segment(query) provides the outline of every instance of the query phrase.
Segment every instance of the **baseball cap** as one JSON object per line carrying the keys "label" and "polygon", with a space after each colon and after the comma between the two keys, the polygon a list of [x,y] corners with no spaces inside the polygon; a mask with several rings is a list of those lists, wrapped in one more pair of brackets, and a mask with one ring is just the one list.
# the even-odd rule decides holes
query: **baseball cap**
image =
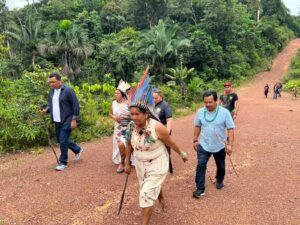
{"label": "baseball cap", "polygon": [[224,87],[231,87],[233,85],[229,82],[226,82],[224,85]]}

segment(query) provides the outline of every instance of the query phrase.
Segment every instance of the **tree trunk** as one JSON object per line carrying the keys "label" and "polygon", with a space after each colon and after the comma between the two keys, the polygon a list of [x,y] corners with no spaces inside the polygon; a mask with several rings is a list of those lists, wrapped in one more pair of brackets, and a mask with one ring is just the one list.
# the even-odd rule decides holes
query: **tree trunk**
{"label": "tree trunk", "polygon": [[63,75],[65,75],[69,77],[70,68],[69,68],[67,56],[67,51],[65,51],[64,56],[64,65],[62,71]]}
{"label": "tree trunk", "polygon": [[32,63],[33,71],[35,68],[35,64],[36,52],[34,49],[32,52]]}
{"label": "tree trunk", "polygon": [[7,47],[9,50],[9,56],[11,60],[13,58],[13,54],[10,48],[10,44],[8,38],[7,41]]}

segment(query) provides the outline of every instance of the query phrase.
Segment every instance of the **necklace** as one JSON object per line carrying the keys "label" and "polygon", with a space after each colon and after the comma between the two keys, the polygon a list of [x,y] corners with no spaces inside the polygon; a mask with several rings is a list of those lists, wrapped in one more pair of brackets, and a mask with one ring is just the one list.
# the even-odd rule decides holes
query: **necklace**
{"label": "necklace", "polygon": [[218,114],[219,108],[219,107],[218,105],[214,116],[211,120],[208,120],[206,116],[206,111],[204,111],[204,118],[206,122],[213,122],[216,118]]}

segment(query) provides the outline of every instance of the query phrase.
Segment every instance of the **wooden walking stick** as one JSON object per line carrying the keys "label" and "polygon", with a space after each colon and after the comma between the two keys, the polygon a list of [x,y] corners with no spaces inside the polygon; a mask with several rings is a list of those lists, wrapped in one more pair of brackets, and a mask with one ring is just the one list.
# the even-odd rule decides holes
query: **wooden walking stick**
{"label": "wooden walking stick", "polygon": [[[224,144],[225,150],[226,153],[227,151],[227,143],[224,139],[223,141],[222,139],[218,133],[214,130],[215,133],[220,142]],[[230,155],[228,155],[230,163],[237,177],[239,177],[238,173],[237,172],[233,163]]]}
{"label": "wooden walking stick", "polygon": [[45,119],[44,116],[41,116],[43,120],[44,125],[48,140],[48,144],[52,150],[55,156],[57,162],[59,165],[59,160],[57,155],[52,144],[51,143],[50,133]]}
{"label": "wooden walking stick", "polygon": [[124,186],[120,202],[119,206],[118,215],[120,214],[123,204],[125,193],[128,181],[129,174],[126,174],[126,177]]}

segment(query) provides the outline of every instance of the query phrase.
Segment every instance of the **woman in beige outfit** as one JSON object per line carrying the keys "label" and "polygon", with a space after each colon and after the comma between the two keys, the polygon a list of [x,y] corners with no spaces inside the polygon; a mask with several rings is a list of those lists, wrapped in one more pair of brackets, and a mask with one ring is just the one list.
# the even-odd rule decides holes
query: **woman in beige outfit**
{"label": "woman in beige outfit", "polygon": [[154,202],[158,199],[164,208],[165,203],[161,186],[166,177],[169,166],[169,158],[166,145],[179,154],[184,162],[188,160],[187,155],[185,152],[179,150],[178,146],[172,140],[166,127],[159,122],[151,118],[151,114],[148,107],[142,104],[130,105],[130,115],[133,122],[127,130],[128,146],[126,150],[125,172],[129,174],[131,169],[129,164],[131,152],[133,151],[136,164],[136,171],[139,183],[140,190],[139,199],[139,204],[142,209],[143,219],[143,225],[148,225],[153,209]]}

